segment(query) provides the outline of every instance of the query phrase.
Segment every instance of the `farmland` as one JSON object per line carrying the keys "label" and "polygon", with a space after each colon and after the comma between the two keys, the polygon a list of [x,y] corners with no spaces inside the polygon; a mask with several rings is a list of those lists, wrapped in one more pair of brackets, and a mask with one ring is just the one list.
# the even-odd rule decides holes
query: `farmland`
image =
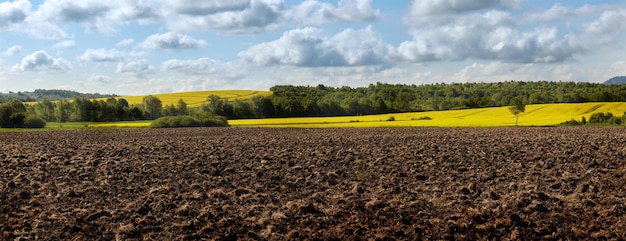
{"label": "farmland", "polygon": [[626,163],[626,132],[621,128],[389,128],[329,129],[210,128],[174,129],[114,129],[95,131],[65,131],[0,133],[0,234],[4,240],[40,239],[45,240],[236,240],[311,240],[318,238],[328,240],[449,239],[531,240],[626,239]]}
{"label": "farmland", "polygon": [[[273,127],[306,128],[335,128],[358,127],[502,127],[515,125],[515,118],[510,112],[508,107],[494,107],[492,108],[481,108],[458,110],[400,113],[377,115],[331,117],[270,118],[262,119],[251,119],[229,120],[230,125],[236,127]],[[571,119],[581,120],[582,117],[588,118],[594,113],[602,113],[609,112],[621,116],[626,110],[626,102],[592,102],[588,103],[580,103],[548,104],[528,105],[525,113],[520,114],[519,126],[553,126]],[[143,122],[95,123],[89,123],[90,127],[148,127],[150,122],[142,121]],[[387,121],[393,116],[394,121]]]}
{"label": "farmland", "polygon": [[[181,99],[186,102],[189,107],[198,107],[202,104],[207,102],[207,97],[210,95],[216,95],[224,99],[231,100],[248,99],[253,96],[257,95],[268,96],[272,95],[270,91],[250,90],[208,90],[204,91],[180,92],[158,94],[153,94],[163,102],[163,105],[175,105]],[[124,96],[118,98],[123,98],[127,100],[129,104],[141,104],[143,99],[146,96]]]}
{"label": "farmland", "polygon": [[[515,118],[507,107],[493,107],[491,108],[481,108],[458,110],[400,113],[377,115],[359,116],[307,118],[287,118],[265,119],[235,120],[230,121],[232,126],[303,127],[498,127],[515,125]],[[583,117],[588,118],[594,113],[610,112],[621,116],[626,110],[626,102],[605,102],[593,103],[584,103],[544,104],[526,105],[526,111],[520,115],[519,126],[553,126],[571,119],[579,120]],[[396,121],[386,121],[391,117]]]}

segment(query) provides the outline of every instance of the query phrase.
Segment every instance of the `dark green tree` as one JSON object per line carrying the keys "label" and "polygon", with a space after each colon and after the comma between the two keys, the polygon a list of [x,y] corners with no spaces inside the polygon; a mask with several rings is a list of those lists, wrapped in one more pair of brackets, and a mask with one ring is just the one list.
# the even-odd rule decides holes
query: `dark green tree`
{"label": "dark green tree", "polygon": [[144,117],[148,119],[155,119],[162,116],[162,104],[161,100],[157,97],[153,95],[148,95],[143,98],[142,102],[142,106],[144,114]]}
{"label": "dark green tree", "polygon": [[232,102],[232,111],[233,117],[240,118],[248,118],[253,117],[253,114],[251,106],[249,101],[245,100],[236,100]]}
{"label": "dark green tree", "polygon": [[32,115],[28,115],[24,120],[24,127],[29,128],[43,128],[46,126],[46,122],[44,119],[37,116]]}
{"label": "dark green tree", "polygon": [[15,99],[12,99],[7,102],[0,104],[0,127],[5,128],[19,128],[23,127],[25,117],[26,109],[25,105],[19,100]]}
{"label": "dark green tree", "polygon": [[509,108],[510,112],[516,116],[516,124],[514,125],[518,126],[518,122],[519,116],[520,114],[525,112],[525,105],[520,99],[516,98],[515,98],[511,100],[511,105]]}
{"label": "dark green tree", "polygon": [[254,113],[254,117],[259,118],[263,118],[274,115],[274,107],[270,99],[264,96],[260,95],[256,95],[250,98],[252,112]]}
{"label": "dark green tree", "polygon": [[179,99],[177,103],[176,108],[178,113],[176,114],[181,115],[187,115],[189,114],[189,110],[186,103],[183,99]]}
{"label": "dark green tree", "polygon": [[66,122],[70,120],[70,117],[73,110],[72,105],[69,101],[65,100],[60,100],[55,103],[55,107],[54,112],[55,120],[61,122]]}
{"label": "dark green tree", "polygon": [[224,104],[225,106],[227,100],[222,99],[220,96],[216,95],[209,95],[207,98],[208,105],[206,107],[206,111],[207,111],[215,115],[223,115],[224,111]]}
{"label": "dark green tree", "polygon": [[55,109],[55,104],[51,101],[47,99],[43,99],[43,100],[37,103],[33,106],[35,114],[42,117],[43,119],[47,121],[51,121],[55,120],[55,113],[54,115]]}

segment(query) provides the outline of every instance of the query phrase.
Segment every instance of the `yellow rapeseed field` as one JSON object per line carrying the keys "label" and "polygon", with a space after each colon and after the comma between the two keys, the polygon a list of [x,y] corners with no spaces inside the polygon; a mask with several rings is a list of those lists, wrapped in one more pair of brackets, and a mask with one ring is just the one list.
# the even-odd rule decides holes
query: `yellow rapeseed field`
{"label": "yellow rapeseed field", "polygon": [[[286,127],[319,128],[366,127],[488,127],[515,126],[515,116],[509,111],[508,107],[494,107],[492,108],[483,108],[460,110],[402,113],[378,115],[335,117],[279,118],[261,119],[229,120],[230,126],[251,127]],[[592,113],[603,112],[610,112],[621,117],[626,110],[626,102],[611,102],[609,103],[584,103],[562,104],[549,104],[527,105],[526,111],[519,116],[519,126],[552,126],[573,119],[580,121],[582,117],[589,119]],[[387,121],[393,116],[394,121]]]}
{"label": "yellow rapeseed field", "polygon": [[[176,105],[178,103],[179,99],[183,99],[189,107],[197,107],[206,102],[209,95],[217,95],[222,98],[230,100],[243,99],[247,99],[252,97],[256,95],[269,96],[273,93],[271,91],[251,90],[209,90],[205,91],[182,92],[159,94],[153,94],[157,97],[162,101],[163,106],[172,104]],[[123,96],[118,98],[123,98],[127,100],[129,104],[141,104],[143,99],[146,96]]]}
{"label": "yellow rapeseed field", "polygon": [[[234,127],[269,127],[292,128],[340,128],[363,127],[498,127],[515,125],[515,116],[509,111],[508,107],[494,107],[492,108],[483,108],[459,110],[401,113],[374,115],[330,117],[277,118],[229,120],[229,124]],[[572,119],[580,121],[582,117],[588,118],[594,113],[605,113],[609,112],[620,117],[626,110],[626,102],[600,103],[546,104],[526,105],[526,111],[519,116],[519,126],[553,126]],[[88,127],[147,127],[151,124],[148,120],[138,122],[125,122],[91,123]],[[392,116],[395,121],[388,121]]]}

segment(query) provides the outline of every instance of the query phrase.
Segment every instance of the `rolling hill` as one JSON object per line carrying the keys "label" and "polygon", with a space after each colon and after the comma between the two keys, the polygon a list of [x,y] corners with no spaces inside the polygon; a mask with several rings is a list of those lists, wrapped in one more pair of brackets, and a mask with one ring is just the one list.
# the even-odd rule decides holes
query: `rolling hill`
{"label": "rolling hill", "polygon": [[94,98],[98,98],[117,97],[117,95],[113,95],[94,93],[82,93],[74,91],[68,90],[63,90],[53,89],[51,90],[37,89],[32,91],[0,93],[0,100],[17,99],[24,102],[34,102],[41,101],[45,99],[50,100],[58,100],[71,99],[75,97]]}
{"label": "rolling hill", "polygon": [[616,76],[604,82],[604,84],[613,85],[626,84],[626,76]]}
{"label": "rolling hill", "polygon": [[[180,92],[171,93],[157,94],[153,95],[159,98],[164,106],[177,103],[179,99],[183,99],[189,107],[197,107],[206,102],[209,95],[217,95],[225,99],[231,100],[242,99],[246,99],[256,95],[268,96],[272,95],[272,91],[252,90],[208,90],[204,91]],[[142,99],[146,96],[122,96],[117,98],[123,98],[127,100],[129,104],[142,104]]]}

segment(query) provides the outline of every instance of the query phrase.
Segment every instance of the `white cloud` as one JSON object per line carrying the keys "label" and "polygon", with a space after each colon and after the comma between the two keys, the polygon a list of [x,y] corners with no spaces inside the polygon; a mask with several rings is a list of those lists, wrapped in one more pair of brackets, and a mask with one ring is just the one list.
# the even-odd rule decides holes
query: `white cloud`
{"label": "white cloud", "polygon": [[523,18],[525,22],[536,23],[540,23],[545,22],[549,23],[554,22],[559,22],[566,21],[572,18],[579,17],[583,17],[598,13],[598,12],[610,10],[616,7],[609,5],[584,5],[577,8],[561,4],[562,3],[555,3],[550,9],[546,10],[537,10],[526,13]]}
{"label": "white cloud", "polygon": [[129,46],[133,44],[134,43],[134,39],[130,38],[128,39],[126,39],[122,40],[116,44],[116,47],[120,48]]}
{"label": "white cloud", "polygon": [[322,30],[314,28],[303,28],[289,31],[283,34],[281,38],[275,41],[258,44],[251,47],[244,51],[239,53],[239,57],[247,61],[260,65],[286,64],[293,65],[313,65],[316,61],[318,49],[319,44],[323,42],[323,35]]}
{"label": "white cloud", "polygon": [[7,56],[13,56],[21,52],[23,48],[22,46],[18,45],[13,45],[5,50],[2,55]]}
{"label": "white cloud", "polygon": [[609,66],[610,71],[606,71],[609,73],[613,73],[617,72],[618,74],[616,75],[621,76],[626,76],[626,61],[617,61]]}
{"label": "white cloud", "polygon": [[334,22],[350,22],[371,21],[379,18],[381,14],[379,10],[373,9],[371,5],[372,0],[338,0],[338,6],[336,7],[328,3],[321,2],[314,0],[308,0],[286,11],[287,18],[297,23],[308,24],[320,24]]}
{"label": "white cloud", "polygon": [[407,22],[413,22],[427,16],[439,16],[451,14],[458,14],[471,12],[479,10],[490,9],[515,9],[520,7],[523,1],[524,0],[412,0],[409,10],[409,14],[405,20]]}
{"label": "white cloud", "polygon": [[106,84],[112,82],[113,78],[109,76],[104,75],[92,74],[87,78],[87,82],[89,83],[98,84]]}
{"label": "white cloud", "polygon": [[216,68],[219,63],[218,61],[204,57],[205,58],[201,58],[193,60],[185,60],[173,59],[163,62],[162,67],[163,70],[171,70],[180,72],[185,74],[192,75],[203,75],[209,73],[215,72]]}
{"label": "white cloud", "polygon": [[[285,9],[283,0],[243,0],[228,2],[208,2],[202,3],[186,1],[169,1],[169,14],[166,14],[168,23],[171,29],[182,31],[215,30],[235,34],[251,34],[275,29],[279,27],[281,23],[312,24],[319,24],[335,22],[352,22],[373,21],[380,17],[380,10],[374,9],[371,4],[372,0],[339,0],[337,6],[315,0],[308,0],[289,9]],[[172,14],[177,14],[174,18]]]}
{"label": "white cloud", "polygon": [[325,37],[321,29],[309,28],[292,30],[284,33],[282,37],[275,41],[263,43],[253,46],[244,51],[240,52],[238,56],[246,61],[260,65],[271,65],[282,64],[313,67],[316,66],[351,66],[366,65],[386,63],[394,53],[393,47],[386,44],[379,38],[369,26],[368,28],[360,30],[347,29],[331,37]]}
{"label": "white cloud", "polygon": [[[407,18],[413,20],[409,24],[410,30],[413,40],[403,42],[397,49],[406,60],[413,62],[446,61],[459,61],[467,59],[474,59],[495,60],[507,62],[535,63],[554,62],[559,62],[571,60],[575,54],[585,52],[583,48],[570,42],[572,36],[564,38],[560,36],[556,27],[533,26],[528,30],[522,30],[510,13],[492,9],[483,13],[475,11],[464,12],[463,9],[475,10],[479,7],[498,6],[505,4],[499,1],[490,1],[483,4],[461,7],[453,11],[445,7],[450,14],[423,17],[417,13],[411,12]],[[438,8],[431,11],[443,11]],[[415,1],[414,5],[422,4]]]}
{"label": "white cloud", "polygon": [[618,36],[626,30],[626,9],[620,8],[622,9],[616,9],[609,11],[603,12],[600,17],[585,25],[584,34],[577,40],[582,42],[580,45],[590,46],[588,45],[599,46],[616,41],[616,37]]}
{"label": "white cloud", "polygon": [[202,40],[197,40],[187,35],[168,32],[169,33],[158,34],[152,35],[147,37],[143,42],[139,44],[139,47],[143,49],[169,49],[173,50],[188,49],[199,48],[206,45],[206,41]]}
{"label": "white cloud", "polygon": [[0,31],[6,30],[9,31],[22,32],[27,33],[39,39],[59,39],[66,38],[67,34],[62,29],[55,25],[39,18],[38,19],[37,12],[31,12],[31,3],[27,0],[19,0],[11,2],[9,1],[0,2]]}
{"label": "white cloud", "polygon": [[494,82],[515,80],[518,81],[538,81],[542,80],[553,81],[590,81],[590,75],[580,68],[572,64],[566,63],[552,65],[532,64],[534,63],[523,64],[496,62],[488,63],[474,63],[453,74],[450,78],[462,82]]}
{"label": "white cloud", "polygon": [[128,1],[114,0],[110,1],[90,0],[75,1],[71,0],[51,0],[43,2],[34,14],[34,21],[50,23],[62,23],[73,22],[83,24],[86,29],[92,32],[109,35],[115,34],[119,25],[132,21],[137,21],[141,23],[159,20],[157,7],[158,3],[154,2],[140,1]]}
{"label": "white cloud", "polygon": [[[234,82],[239,80],[250,74],[249,65],[239,63],[227,62],[225,63],[205,57],[204,58],[185,60],[173,59],[163,62],[161,68],[164,74],[169,74],[178,79],[185,79],[189,80],[180,84],[190,88],[197,87],[215,88],[205,84],[210,83],[223,85],[223,82]],[[194,83],[189,83],[192,79]]]}
{"label": "white cloud", "polygon": [[76,44],[75,41],[71,40],[66,40],[59,42],[54,45],[53,48],[57,49],[72,48],[77,45]]}
{"label": "white cloud", "polygon": [[27,19],[27,21],[21,26],[22,28],[21,30],[37,38],[42,39],[56,40],[61,39],[67,38],[68,34],[56,25],[46,22],[36,21],[31,19]]}
{"label": "white cloud", "polygon": [[233,11],[241,11],[247,8],[250,4],[251,0],[240,0],[218,1],[213,1],[177,0],[166,0],[164,3],[165,6],[173,12],[177,14],[181,14],[195,16],[199,16],[215,14],[220,12]]}
{"label": "white cloud", "polygon": [[7,1],[5,2],[0,2],[0,29],[7,27],[13,24],[18,24],[24,21],[28,16],[30,12],[31,5],[28,0],[19,0],[12,2]]}
{"label": "white cloud", "polygon": [[[284,4],[282,0],[250,0],[248,4],[235,7],[229,10],[215,11],[216,12],[207,11],[190,14],[178,15],[169,19],[168,24],[171,29],[181,31],[214,30],[237,34],[250,34],[265,31],[276,27],[282,15]],[[188,4],[183,2],[181,4]]]}
{"label": "white cloud", "polygon": [[[423,1],[413,0],[408,14],[404,19],[413,38],[400,44],[397,51],[407,60],[415,63],[438,61],[460,61],[468,59],[481,60],[493,60],[512,63],[531,63],[566,62],[574,59],[576,55],[588,53],[605,45],[615,43],[620,35],[626,30],[626,12],[623,8],[610,5],[584,5],[577,8],[557,3],[547,10],[537,10],[521,13],[522,17],[514,17],[512,12],[506,12],[502,10],[517,9],[522,1],[502,1],[498,0],[486,1],[429,0]],[[586,25],[583,21],[589,21]]]}
{"label": "white cloud", "polygon": [[307,0],[289,9],[285,9],[284,0],[243,0],[221,1],[194,1],[156,0],[152,1],[142,0],[135,1],[113,0],[109,1],[91,0],[76,1],[72,0],[51,0],[45,1],[32,13],[30,2],[26,0],[20,0],[13,2],[4,2],[0,8],[0,29],[10,24],[27,21],[28,32],[39,38],[52,39],[60,39],[68,36],[59,26],[68,22],[82,24],[87,31],[107,35],[118,34],[120,27],[132,22],[141,24],[158,23],[165,23],[170,30],[179,32],[194,31],[215,31],[236,34],[250,34],[277,29],[283,24],[292,22],[298,24],[318,24],[336,22],[353,22],[372,21],[378,19],[381,15],[380,10],[372,8],[371,0],[341,0],[335,5],[316,0]]}
{"label": "white cloud", "polygon": [[38,72],[57,71],[61,72],[70,70],[72,68],[70,62],[62,58],[55,58],[49,55],[43,50],[39,50],[29,55],[22,59],[21,63],[17,64],[12,67],[11,71],[16,72],[25,72],[29,71]]}
{"label": "white cloud", "polygon": [[40,5],[35,14],[38,19],[42,20],[60,22],[69,22],[84,23],[96,19],[115,21],[126,21],[159,19],[158,11],[159,1],[127,1],[113,0],[109,1],[91,0],[83,0],[79,1],[69,0],[49,0]]}
{"label": "white cloud", "polygon": [[155,0],[137,0],[133,1],[114,1],[115,5],[112,11],[109,12],[106,19],[113,20],[119,22],[137,21],[141,24],[153,22],[161,19],[161,13],[163,6],[159,1]]}
{"label": "white cloud", "polygon": [[316,85],[320,84],[337,87],[346,86],[358,87],[359,86],[366,86],[378,80],[384,80],[385,83],[391,83],[420,84],[425,82],[419,82],[430,78],[426,78],[417,80],[413,79],[415,72],[415,68],[411,66],[390,68],[377,65],[336,67],[301,68],[297,66],[281,65],[275,66],[266,66],[256,69],[251,69],[250,72],[255,74],[255,78],[245,78],[239,81],[247,84],[243,85],[251,89],[268,89],[273,86],[278,85]]}
{"label": "white cloud", "polygon": [[50,1],[44,1],[44,3],[40,5],[36,13],[36,17],[41,20],[61,22],[76,22],[80,23],[106,15],[112,8],[110,1],[90,0],[77,1],[69,0],[54,0]]}
{"label": "white cloud", "polygon": [[118,63],[117,70],[116,68],[116,73],[128,73],[137,75],[141,75],[146,74],[154,70],[154,66],[150,65],[147,60],[143,59],[138,59],[140,60],[136,60],[128,62],[122,63],[123,62]]}
{"label": "white cloud", "polygon": [[114,49],[87,49],[84,54],[78,58],[82,61],[99,62],[116,62],[120,61],[124,59],[126,54],[124,52]]}
{"label": "white cloud", "polygon": [[392,58],[395,53],[393,47],[383,42],[372,29],[370,26],[368,28],[360,30],[347,29],[332,37],[322,44],[322,48],[326,49],[330,49],[329,55],[336,55],[344,62],[332,63],[329,65],[366,65],[387,63]]}

